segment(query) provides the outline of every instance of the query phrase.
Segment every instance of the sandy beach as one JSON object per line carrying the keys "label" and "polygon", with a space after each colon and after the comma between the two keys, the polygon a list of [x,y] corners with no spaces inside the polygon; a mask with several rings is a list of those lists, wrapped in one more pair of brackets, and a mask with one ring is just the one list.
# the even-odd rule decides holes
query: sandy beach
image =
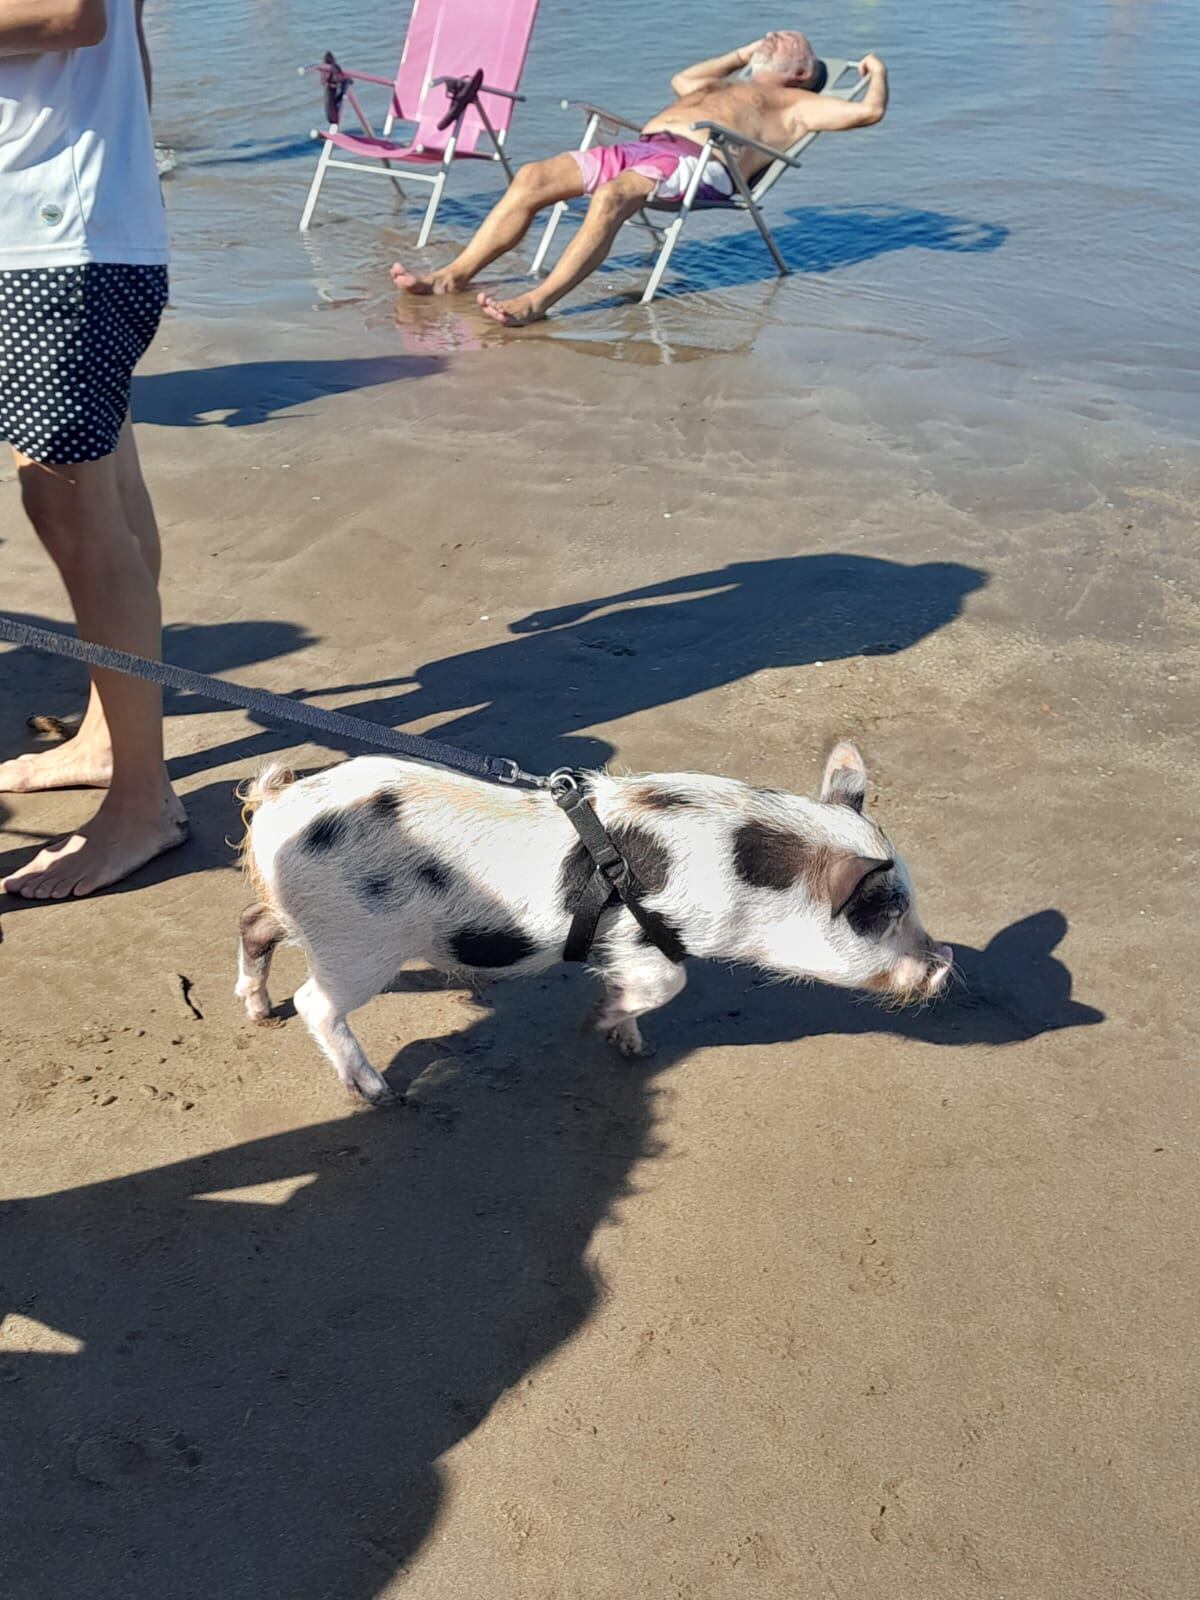
{"label": "sandy beach", "polygon": [[[1186,5],[908,11],[816,1],[806,25],[847,53],[880,47],[898,87],[883,139],[822,145],[774,222],[796,273],[776,284],[756,236],[702,218],[658,305],[634,304],[647,267],[630,245],[541,327],[510,335],[464,301],[393,304],[386,267],[412,247],[419,217],[335,192],[310,236],[294,229],[311,163],[312,88],[290,70],[338,40],[323,7],[151,7],[156,129],[174,238],[173,305],[134,385],[139,447],[162,529],[168,660],[548,770],[563,764],[712,772],[814,794],[829,744],[849,736],[867,756],[869,806],[907,857],[929,931],[953,945],[960,976],[946,1000],[917,1012],[711,966],[645,1028],[658,1054],[634,1066],[579,1029],[592,989],[578,969],[477,995],[413,970],[355,1017],[356,1031],[405,1104],[377,1113],[350,1104],[288,1003],[304,969],[296,950],[276,959],[277,1026],[251,1027],[234,997],[241,783],[276,755],[307,771],[356,753],[207,701],[167,695],[167,762],[193,823],[188,845],[94,900],[0,905],[0,1596],[21,1600],[1191,1600],[1199,1592],[1195,958],[1199,453],[1194,323],[1195,124]],[[666,71],[655,12],[607,0],[616,49],[600,50],[573,3],[542,7],[519,134],[537,152],[564,144],[563,93],[653,105]],[[0,468],[0,611],[65,628],[66,598],[24,519],[9,458]],[[0,646],[0,754],[36,748],[25,719],[79,709],[82,670]],[[0,875],[93,812],[93,794],[0,795]],[[428,258],[444,262],[495,196],[486,179],[451,195]],[[361,12],[340,19],[366,66],[396,56],[393,21]],[[722,15],[686,8],[697,52],[729,45]],[[984,64],[1028,64],[1002,94]],[[779,24],[755,4],[738,27]]]}
{"label": "sandy beach", "polygon": [[[5,1592],[13,1596],[563,1596],[1180,1597],[1194,1592],[1195,1033],[1190,1010],[1196,614],[1187,595],[1196,468],[1105,439],[1039,502],[1028,483],[966,501],[950,437],[923,458],[862,426],[851,390],[807,395],[743,354],[666,367],[625,367],[541,340],[518,348],[522,454],[514,470],[511,393],[481,379],[492,350],[456,362],[389,354],[345,324],[334,365],[293,328],[282,363],[278,329],[167,323],[135,400],[167,550],[167,654],[179,662],[546,764],[570,760],[718,771],[810,791],[833,735],[858,737],[872,767],[871,804],[908,854],[928,925],[956,947],[964,982],[945,1005],[899,1017],[829,991],[757,986],[751,974],[706,970],[655,1024],[656,1059],[634,1069],[577,1032],[588,984],[577,972],[475,998],[414,973],[361,1014],[363,1042],[411,1103],[394,1114],[354,1112],[293,1016],[272,1030],[249,1027],[232,996],[234,925],[247,896],[228,844],[240,831],[233,784],[278,749],[305,767],[341,756],[195,701],[169,704],[168,752],[195,831],[185,851],[93,902],[3,907],[4,1286]],[[68,710],[80,689],[75,669],[6,652],[0,740],[21,748],[27,712]],[[37,620],[64,615],[50,572],[19,526],[13,483],[4,485],[6,604]],[[5,798],[0,867],[88,814],[88,795]],[[280,997],[301,974],[284,953]]]}

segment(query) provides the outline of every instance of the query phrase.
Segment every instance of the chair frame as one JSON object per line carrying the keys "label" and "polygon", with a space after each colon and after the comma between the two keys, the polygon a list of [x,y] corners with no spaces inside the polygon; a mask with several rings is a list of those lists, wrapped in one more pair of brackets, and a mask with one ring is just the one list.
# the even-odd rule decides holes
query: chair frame
{"label": "chair frame", "polygon": [[[659,251],[640,303],[647,306],[655,298],[673,251],[692,211],[712,210],[746,212],[754,222],[781,277],[791,272],[762,214],[761,204],[786,170],[802,166],[798,157],[818,137],[820,129],[808,132],[785,151],[711,121],[698,121],[690,126],[705,135],[697,165],[680,200],[647,201],[633,219],[651,231]],[[827,58],[825,92],[852,103],[866,92],[869,80],[860,74],[858,61]],[[581,149],[589,149],[602,130],[615,134],[626,130],[641,134],[640,125],[595,105],[578,101],[575,105],[587,117]],[[722,163],[737,192],[725,203],[696,202],[708,165],[718,159],[717,151],[730,158]],[[530,270],[535,277],[542,272],[556,229],[570,204],[562,200],[553,206]],[[747,181],[737,164],[737,154],[749,147],[771,159],[751,183]],[[673,219],[665,229],[658,228],[646,213],[650,212],[672,213]],[[838,84],[849,73],[855,74],[851,83],[839,90]]]}
{"label": "chair frame", "polygon": [[[332,136],[341,131],[340,115],[325,131],[311,129],[311,138],[324,141],[300,220],[299,231],[307,232],[326,176],[330,168],[389,177],[398,195],[405,196],[395,172],[401,168],[406,181],[430,185],[432,190],[417,239],[417,249],[427,245],[454,161],[463,120],[473,105],[493,146],[493,154],[472,157],[502,164],[509,184],[515,176],[505,149],[505,130],[496,130],[479,96],[487,93],[516,103],[525,101],[523,95],[482,83],[471,98],[460,103],[436,171],[421,171],[411,163],[380,156],[377,164],[335,157]],[[332,64],[347,82],[345,94],[367,137],[389,139],[396,122],[413,120],[399,116],[394,80]],[[390,106],[379,136],[375,132],[353,87],[358,81],[379,84],[391,90]],[[465,81],[461,78],[439,77],[430,81],[430,87],[445,87],[448,108],[454,104],[453,89]],[[317,73],[328,88],[331,70],[329,62],[298,68],[299,76]]]}

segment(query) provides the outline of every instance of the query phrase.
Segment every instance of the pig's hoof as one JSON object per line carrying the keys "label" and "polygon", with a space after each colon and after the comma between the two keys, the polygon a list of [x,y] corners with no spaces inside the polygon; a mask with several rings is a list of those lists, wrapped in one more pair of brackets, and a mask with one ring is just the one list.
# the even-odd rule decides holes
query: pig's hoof
{"label": "pig's hoof", "polygon": [[351,1085],[351,1093],[357,1098],[374,1108],[380,1108],[392,1105],[402,1101],[403,1097],[396,1094],[379,1074],[373,1073],[370,1078],[364,1077]]}
{"label": "pig's hoof", "polygon": [[654,1055],[654,1048],[637,1032],[630,1034],[624,1027],[618,1026],[608,1031],[606,1036],[609,1043],[626,1059],[644,1059]]}

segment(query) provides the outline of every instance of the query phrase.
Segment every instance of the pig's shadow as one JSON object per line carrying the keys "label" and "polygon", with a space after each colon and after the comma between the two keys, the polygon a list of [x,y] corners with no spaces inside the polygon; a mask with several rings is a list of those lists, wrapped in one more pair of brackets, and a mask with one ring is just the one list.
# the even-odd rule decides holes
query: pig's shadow
{"label": "pig's shadow", "polygon": [[[0,1590],[27,1600],[263,1600],[367,1600],[405,1571],[436,1523],[444,1491],[440,1458],[479,1424],[502,1397],[518,1411],[541,1362],[586,1322],[598,1293],[585,1256],[595,1228],[630,1191],[633,1164],[654,1153],[655,1070],[682,1060],[696,1044],[732,1046],[796,1039],[795,1068],[820,1060],[813,1034],[893,1031],[938,1044],[999,1043],[1100,1020],[1100,1014],[1071,1000],[1069,975],[1049,954],[1066,924],[1046,911],[1001,933],[984,952],[958,951],[974,992],[926,1012],[897,1017],[828,991],[756,987],[752,976],[707,968],[653,1026],[661,1054],[648,1069],[614,1061],[600,1042],[577,1031],[586,986],[577,971],[495,990],[495,1011],[466,1010],[460,1031],[400,1050],[389,1071],[420,1108],[347,1116],[213,1154],[0,1207],[1,1316],[13,1311],[78,1343],[0,1359],[7,1450],[0,1454],[0,1496],[9,1528],[0,1545]],[[404,1000],[386,999],[409,1034],[422,1030],[421,981]],[[1020,985],[1024,1010],[979,999],[976,983],[996,991]],[[203,1197],[270,1182],[286,1192],[235,1200]],[[248,1063],[277,1036],[244,1029]],[[59,1094],[74,1093],[65,1067]]]}

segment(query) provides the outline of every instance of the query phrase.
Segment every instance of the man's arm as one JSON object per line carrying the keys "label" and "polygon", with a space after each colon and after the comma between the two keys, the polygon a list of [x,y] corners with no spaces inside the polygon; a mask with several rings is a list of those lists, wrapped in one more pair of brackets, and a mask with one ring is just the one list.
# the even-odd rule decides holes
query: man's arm
{"label": "man's arm", "polygon": [[107,30],[106,0],[5,0],[0,9],[0,56],[12,56],[95,46],[103,41]]}
{"label": "man's arm", "polygon": [[888,106],[888,82],[886,65],[876,56],[870,53],[860,61],[860,74],[869,78],[869,87],[860,101],[848,102],[829,95],[804,94],[798,115],[806,128],[813,131],[841,131],[874,125],[882,120]]}
{"label": "man's arm", "polygon": [[721,56],[699,62],[675,75],[670,82],[674,94],[681,97],[712,85],[747,65],[762,41],[756,41]]}

